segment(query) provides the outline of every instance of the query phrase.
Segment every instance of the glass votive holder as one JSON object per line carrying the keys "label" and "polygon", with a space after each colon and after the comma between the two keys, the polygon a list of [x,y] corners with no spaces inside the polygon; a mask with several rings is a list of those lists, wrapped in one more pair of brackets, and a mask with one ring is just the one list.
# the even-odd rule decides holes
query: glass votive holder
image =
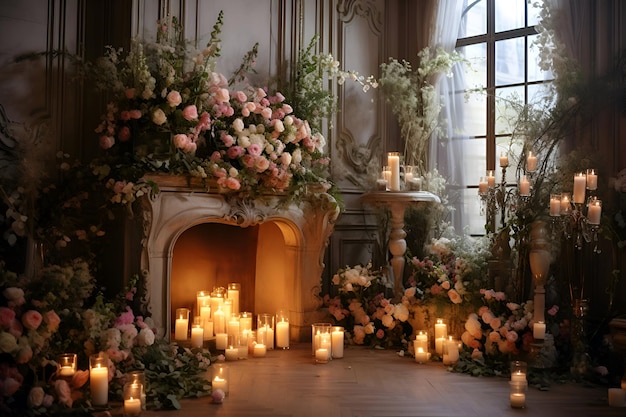
{"label": "glass votive holder", "polygon": [[515,382],[526,383],[527,381],[527,363],[523,361],[512,361],[510,364],[511,382]]}
{"label": "glass votive holder", "polygon": [[146,391],[147,389],[145,373],[142,371],[131,371],[128,375],[128,382],[141,384],[141,395],[140,399],[141,399],[142,410],[146,410]]}
{"label": "glass votive holder", "polygon": [[108,402],[108,357],[106,353],[100,352],[99,354],[91,355],[89,359],[90,373],[89,378],[90,382],[91,400],[93,406],[106,406]]}
{"label": "glass votive holder", "polygon": [[63,353],[57,357],[57,376],[64,378],[69,378],[73,377],[76,372],[77,368],[77,355],[73,353]]}
{"label": "glass votive holder", "polygon": [[238,359],[248,359],[248,351],[249,339],[252,339],[251,330],[242,330],[239,335],[238,348]]}
{"label": "glass votive holder", "polygon": [[212,389],[214,392],[219,389],[223,391],[226,396],[229,392],[229,370],[228,366],[222,363],[215,363],[211,365],[212,371],[212,380],[211,378]]}
{"label": "glass votive holder", "polygon": [[246,330],[252,330],[252,322],[253,314],[250,312],[241,312],[240,315],[240,329],[241,331]]}
{"label": "glass votive holder", "polygon": [[129,382],[123,385],[123,394],[124,398],[123,409],[125,417],[136,417],[140,415],[142,411],[142,403],[141,399],[143,388],[142,384],[138,382]]}
{"label": "glass votive holder", "polygon": [[188,335],[189,321],[190,311],[188,308],[176,308],[175,331],[175,340],[183,341],[188,339]]}
{"label": "glass votive holder", "polygon": [[442,361],[444,365],[453,365],[457,363],[460,355],[459,350],[458,342],[450,335],[449,338],[445,340],[443,346]]}
{"label": "glass votive holder", "polygon": [[526,394],[528,383],[524,381],[525,382],[519,382],[509,381],[510,389],[510,404],[512,408],[525,408],[526,404]]}
{"label": "glass votive holder", "polygon": [[331,326],[331,358],[343,358],[344,354],[344,350],[345,332],[344,327],[340,326]]}
{"label": "glass votive holder", "polygon": [[274,320],[274,315],[267,313],[260,313],[257,318],[257,337],[264,339],[267,350],[274,350],[274,327],[275,329]]}
{"label": "glass votive holder", "polygon": [[313,330],[313,343],[315,351],[315,363],[326,363],[332,358],[332,347],[331,328],[333,326],[329,323],[315,323]]}
{"label": "glass votive holder", "polygon": [[276,329],[275,335],[276,337],[275,344],[277,348],[285,350],[290,348],[290,334],[289,315],[287,311],[281,310],[276,313],[276,323],[275,321]]}
{"label": "glass votive holder", "polygon": [[241,284],[234,282],[228,284],[227,289],[227,298],[232,300],[232,313],[240,313],[240,304]]}
{"label": "glass votive holder", "polygon": [[425,353],[429,351],[429,344],[428,333],[425,331],[420,331],[416,334],[414,342],[414,344],[415,349],[421,347]]}
{"label": "glass votive holder", "polygon": [[194,318],[191,330],[191,348],[202,348],[204,340],[204,329],[202,324],[202,320],[200,316],[193,317]]}

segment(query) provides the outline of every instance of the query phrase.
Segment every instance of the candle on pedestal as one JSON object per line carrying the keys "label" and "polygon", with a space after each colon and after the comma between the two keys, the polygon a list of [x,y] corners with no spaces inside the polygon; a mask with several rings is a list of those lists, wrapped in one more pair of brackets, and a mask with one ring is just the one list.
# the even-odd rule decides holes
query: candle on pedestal
{"label": "candle on pedestal", "polygon": [[502,152],[499,160],[500,164],[500,167],[508,167],[509,163],[509,161],[508,156],[506,152]]}
{"label": "candle on pedestal", "polygon": [[601,220],[602,201],[597,199],[598,198],[593,198],[589,203],[588,208],[588,212],[587,217],[589,224],[595,225],[599,225]]}
{"label": "candle on pedestal", "polygon": [[545,339],[546,326],[545,322],[541,321],[539,321],[533,324],[533,338],[538,340],[542,340]]}
{"label": "candle on pedestal", "polygon": [[528,172],[532,172],[536,171],[537,167],[537,157],[531,152],[533,151],[529,151],[528,154],[526,162],[526,169]]}
{"label": "candle on pedestal", "polygon": [[586,188],[591,191],[595,191],[597,188],[597,175],[595,169],[587,169],[586,182]]}
{"label": "candle on pedestal", "polygon": [[390,176],[389,187],[391,191],[400,191],[400,156],[398,152],[389,152],[388,155],[388,163],[390,170]]}
{"label": "candle on pedestal", "polygon": [[523,196],[529,196],[530,194],[530,182],[526,175],[523,175],[520,180],[519,189],[520,195]]}
{"label": "candle on pedestal", "polygon": [[489,170],[488,172],[487,170],[487,182],[488,188],[494,188],[495,186],[495,177],[494,172],[493,170]]}
{"label": "candle on pedestal", "polygon": [[563,193],[561,196],[561,213],[562,215],[566,215],[570,213],[571,211],[571,200],[570,193]]}
{"label": "candle on pedestal", "polygon": [[581,204],[585,202],[586,182],[586,177],[584,173],[580,172],[580,173],[575,174],[574,178],[573,199],[574,204]]}
{"label": "candle on pedestal", "polygon": [[559,194],[551,194],[550,198],[549,215],[553,217],[557,217],[560,216],[561,210],[561,195]]}
{"label": "candle on pedestal", "polygon": [[487,193],[488,189],[488,182],[483,178],[485,177],[480,177],[479,183],[479,187],[478,189],[479,195],[483,195]]}

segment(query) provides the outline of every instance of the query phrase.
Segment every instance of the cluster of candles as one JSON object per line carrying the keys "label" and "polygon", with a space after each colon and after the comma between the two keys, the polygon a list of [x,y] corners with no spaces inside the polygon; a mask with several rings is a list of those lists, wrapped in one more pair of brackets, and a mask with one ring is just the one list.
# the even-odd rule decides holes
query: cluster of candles
{"label": "cluster of candles", "polygon": [[344,342],[345,332],[343,327],[339,326],[334,326],[329,323],[314,323],[312,326],[312,353],[316,364],[323,364],[327,363],[332,359],[343,358],[344,352]]}
{"label": "cluster of candles", "polygon": [[524,408],[526,401],[526,391],[528,386],[526,369],[527,371],[527,364],[522,361],[512,361],[511,366],[510,393],[510,405],[514,408]]}
{"label": "cluster of candles", "polygon": [[[447,334],[447,326],[443,321],[443,319],[437,319],[435,326],[435,352],[442,357],[443,365],[452,365],[459,361],[459,342]],[[430,358],[428,333],[424,331],[419,331],[414,340],[414,355],[416,363],[426,363]]]}
{"label": "cluster of candles", "polygon": [[401,190],[417,191],[421,190],[423,179],[417,175],[417,171],[415,166],[401,164],[401,158],[399,152],[389,152],[387,158],[387,165],[383,166],[381,177],[377,181],[377,188],[381,191],[403,191]]}
{"label": "cluster of candles", "polygon": [[275,348],[288,349],[290,340],[289,317],[286,312],[280,311],[275,315],[265,313],[257,315],[257,329],[253,331],[253,314],[249,312],[240,312],[240,299],[241,287],[239,283],[230,283],[227,288],[220,287],[210,291],[198,291],[196,299],[196,311],[190,333],[189,328],[189,321],[191,310],[187,308],[176,308],[176,315],[174,339],[178,341],[186,341],[190,339],[192,348],[202,348],[206,340],[215,340],[216,349],[224,352],[227,360],[234,360],[246,358],[250,355],[257,357],[264,357],[268,351]]}
{"label": "cluster of candles", "polygon": [[555,194],[551,194],[550,198],[549,213],[552,218],[568,215],[572,212],[572,203],[577,204],[587,204],[587,220],[590,225],[599,225],[600,223],[602,208],[602,201],[595,196],[591,196],[586,200],[586,191],[592,192],[597,190],[598,178],[595,169],[588,169],[586,173],[582,172],[575,174],[574,178],[573,195],[569,193]]}
{"label": "cluster of candles", "polygon": [[[100,352],[89,357],[89,377],[91,396],[91,402],[94,407],[106,407],[108,403],[109,379],[108,357],[106,353]],[[127,376],[127,381],[123,388],[123,406],[124,416],[131,417],[136,417],[140,415],[142,410],[146,410],[145,374],[141,371],[132,371]],[[73,353],[65,353],[58,356],[57,361],[57,369],[56,374],[58,378],[69,380],[73,378],[77,371],[77,355]]]}

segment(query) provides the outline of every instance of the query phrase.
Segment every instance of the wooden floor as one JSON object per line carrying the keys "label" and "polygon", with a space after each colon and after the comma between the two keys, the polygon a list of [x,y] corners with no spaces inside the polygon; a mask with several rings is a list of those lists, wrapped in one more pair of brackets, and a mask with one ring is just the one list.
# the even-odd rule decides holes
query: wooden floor
{"label": "wooden floor", "polygon": [[335,360],[325,365],[314,364],[310,344],[303,343],[292,346],[289,351],[269,351],[267,357],[230,362],[230,392],[222,404],[213,404],[209,397],[182,401],[182,410],[172,411],[144,412],[141,417],[199,417],[212,416],[235,417],[253,416],[264,417],[390,417],[395,416],[462,417],[521,416],[626,416],[626,408],[608,407],[606,387],[589,387],[574,383],[552,386],[548,392],[529,387],[525,409],[510,408],[508,379],[492,377],[477,378],[468,375],[448,372],[441,363],[417,364],[412,358],[399,356],[393,351],[354,347],[346,349],[344,358]]}

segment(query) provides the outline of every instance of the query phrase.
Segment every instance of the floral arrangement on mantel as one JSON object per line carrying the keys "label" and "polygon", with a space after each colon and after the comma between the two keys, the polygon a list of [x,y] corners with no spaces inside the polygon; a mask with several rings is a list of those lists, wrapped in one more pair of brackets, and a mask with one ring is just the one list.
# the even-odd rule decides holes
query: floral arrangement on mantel
{"label": "floral arrangement on mantel", "polygon": [[96,77],[98,88],[114,95],[96,131],[102,148],[149,171],[194,177],[215,182],[220,192],[232,193],[240,197],[253,197],[260,194],[286,194],[295,202],[312,183],[327,192],[332,186],[329,176],[329,159],[324,152],[326,141],[321,132],[321,122],[335,111],[335,98],[322,85],[325,76],[343,81],[349,79],[359,82],[365,91],[376,82],[353,71],[342,71],[331,55],[313,55],[314,38],[307,49],[300,53],[293,91],[289,92],[297,105],[288,104],[283,93],[249,85],[246,75],[252,69],[256,56],[257,45],[245,56],[241,66],[230,79],[214,70],[216,58],[220,55],[220,31],[223,16],[220,12],[207,46],[201,52],[190,49],[175,18],[159,21],[156,43],[135,40],[128,54],[112,48],[90,70]]}

